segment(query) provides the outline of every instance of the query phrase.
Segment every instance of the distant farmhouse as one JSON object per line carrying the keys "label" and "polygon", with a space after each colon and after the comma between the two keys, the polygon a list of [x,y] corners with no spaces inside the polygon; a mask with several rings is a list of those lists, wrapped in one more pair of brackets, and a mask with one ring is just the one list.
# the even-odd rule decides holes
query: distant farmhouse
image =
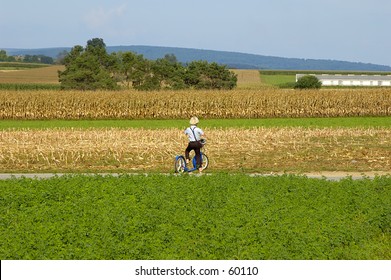
{"label": "distant farmhouse", "polygon": [[[317,77],[323,86],[391,86],[391,75],[355,75],[351,74],[347,75],[343,75],[337,74],[333,75],[327,74],[322,74],[320,75],[310,74]],[[296,74],[296,82],[300,78],[309,74]]]}

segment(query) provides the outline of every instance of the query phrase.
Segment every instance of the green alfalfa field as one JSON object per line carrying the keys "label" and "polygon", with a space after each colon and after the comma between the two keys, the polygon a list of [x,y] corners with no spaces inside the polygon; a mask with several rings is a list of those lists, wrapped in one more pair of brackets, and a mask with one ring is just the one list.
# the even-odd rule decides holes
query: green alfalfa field
{"label": "green alfalfa field", "polygon": [[244,174],[217,173],[209,176],[139,175],[103,176],[81,175],[58,177],[43,180],[29,179],[11,179],[0,182],[1,229],[0,236],[3,242],[0,248],[0,259],[7,259],[157,259],[161,260],[174,259],[249,259],[254,260],[319,259],[346,260],[369,259],[390,259],[391,231],[391,177],[377,177],[373,179],[354,180],[348,178],[335,182],[290,175],[263,177],[254,177]]}

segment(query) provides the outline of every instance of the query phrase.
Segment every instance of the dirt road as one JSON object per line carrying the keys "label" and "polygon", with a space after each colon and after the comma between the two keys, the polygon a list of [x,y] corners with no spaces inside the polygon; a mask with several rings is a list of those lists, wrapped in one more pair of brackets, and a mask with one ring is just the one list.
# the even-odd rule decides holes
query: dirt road
{"label": "dirt road", "polygon": [[[368,178],[372,179],[377,176],[391,176],[391,172],[386,171],[366,172],[359,173],[359,172],[331,172],[324,171],[326,172],[301,173],[296,175],[302,176],[310,178],[321,179],[325,179],[331,181],[338,181],[345,178],[350,177],[355,180],[363,179]],[[0,173],[0,180],[5,180],[15,178],[21,178],[44,179],[48,179],[57,176],[72,175],[77,173]],[[281,176],[288,173],[253,173],[248,176]],[[105,176],[109,175],[114,176],[120,176],[122,173],[100,173],[95,175],[101,175]],[[136,175],[140,173],[123,173],[123,174]],[[85,175],[89,175],[93,176],[94,174],[83,173]],[[199,173],[194,173],[194,175],[199,175]],[[212,173],[203,173],[206,175]],[[293,174],[292,172],[288,174]]]}

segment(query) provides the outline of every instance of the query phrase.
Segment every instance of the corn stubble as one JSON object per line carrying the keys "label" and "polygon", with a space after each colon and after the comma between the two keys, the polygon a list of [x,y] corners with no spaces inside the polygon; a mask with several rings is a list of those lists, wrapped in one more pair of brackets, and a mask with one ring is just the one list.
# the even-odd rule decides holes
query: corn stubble
{"label": "corn stubble", "polygon": [[134,91],[104,92],[55,91],[55,90],[17,92],[4,90],[0,92],[0,119],[157,119],[186,119],[191,115],[196,115],[202,118],[259,118],[282,117],[336,117],[359,116],[391,116],[391,90],[383,88],[371,89],[348,89],[344,90],[328,89],[314,91],[310,90],[300,91],[265,88],[263,89],[238,89],[231,91],[207,91],[203,92],[185,91],[139,92]]}
{"label": "corn stubble", "polygon": [[[205,151],[210,159],[210,170],[217,171],[267,172],[272,171],[350,171],[391,171],[391,151],[390,147],[391,131],[387,129],[342,129],[270,128],[232,129],[208,129],[208,144]],[[173,172],[173,161],[176,154],[183,154],[187,142],[181,130],[173,129],[162,129],[156,130],[111,128],[113,129],[87,129],[8,130],[0,131],[0,172],[47,172],[51,171],[62,172],[86,171],[95,172]]]}

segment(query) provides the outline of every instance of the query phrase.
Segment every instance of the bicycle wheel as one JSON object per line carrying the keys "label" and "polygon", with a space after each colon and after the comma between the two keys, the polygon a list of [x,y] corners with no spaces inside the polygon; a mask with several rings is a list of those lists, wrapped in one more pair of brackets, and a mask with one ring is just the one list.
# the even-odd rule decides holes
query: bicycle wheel
{"label": "bicycle wheel", "polygon": [[203,170],[207,169],[208,165],[209,165],[209,161],[207,156],[204,154],[202,154],[202,168]]}
{"label": "bicycle wheel", "polygon": [[183,173],[185,171],[186,163],[185,158],[182,156],[177,156],[175,160],[175,173]]}

